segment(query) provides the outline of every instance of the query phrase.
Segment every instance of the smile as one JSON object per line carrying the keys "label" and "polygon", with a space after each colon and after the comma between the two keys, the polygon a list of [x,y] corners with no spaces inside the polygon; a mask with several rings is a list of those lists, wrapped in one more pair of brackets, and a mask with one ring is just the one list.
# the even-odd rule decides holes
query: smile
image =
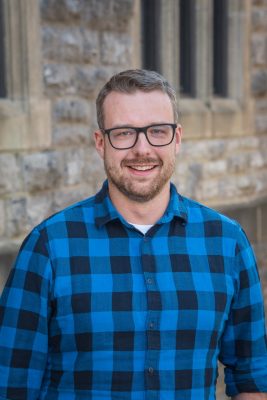
{"label": "smile", "polygon": [[153,165],[152,166],[150,165],[137,165],[133,166],[128,166],[129,168],[139,171],[146,171],[154,169],[157,166]]}

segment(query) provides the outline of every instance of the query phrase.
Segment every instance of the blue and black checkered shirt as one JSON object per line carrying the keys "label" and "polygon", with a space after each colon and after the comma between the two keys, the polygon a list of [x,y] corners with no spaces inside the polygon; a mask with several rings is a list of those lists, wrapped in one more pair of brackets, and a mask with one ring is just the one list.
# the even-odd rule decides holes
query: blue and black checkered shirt
{"label": "blue and black checkered shirt", "polygon": [[114,208],[108,195],[108,186],[106,182],[101,191],[95,196],[68,208],[49,218],[34,229],[24,242],[3,293],[0,306],[0,398],[63,400],[85,399],[178,400],[214,400],[218,359],[225,365],[227,394],[234,395],[240,392],[267,392],[267,358],[263,304],[258,274],[253,253],[245,235],[237,223],[200,204],[179,195],[172,184],[170,201],[164,216],[144,235],[123,219]]}

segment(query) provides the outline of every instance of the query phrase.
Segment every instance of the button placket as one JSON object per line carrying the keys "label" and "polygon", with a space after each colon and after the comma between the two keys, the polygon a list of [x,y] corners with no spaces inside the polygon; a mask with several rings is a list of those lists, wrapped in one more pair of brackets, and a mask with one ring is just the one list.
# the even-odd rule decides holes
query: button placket
{"label": "button placket", "polygon": [[152,390],[158,386],[158,375],[157,371],[159,360],[159,351],[158,346],[159,340],[158,323],[160,316],[159,314],[161,309],[158,305],[160,304],[160,296],[157,285],[157,282],[155,278],[156,267],[151,245],[152,238],[148,237],[144,237],[142,245],[142,262],[144,274],[144,279],[147,292],[147,317],[146,321],[147,343],[145,365],[145,377],[147,389]]}

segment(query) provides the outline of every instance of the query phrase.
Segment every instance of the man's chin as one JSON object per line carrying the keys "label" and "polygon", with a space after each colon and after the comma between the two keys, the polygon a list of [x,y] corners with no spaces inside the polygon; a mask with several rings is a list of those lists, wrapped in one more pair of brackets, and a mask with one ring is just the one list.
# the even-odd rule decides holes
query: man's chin
{"label": "man's chin", "polygon": [[145,187],[145,185],[140,186],[142,187],[136,188],[130,187],[126,187],[122,185],[117,186],[117,187],[121,193],[129,199],[129,200],[140,203],[145,203],[151,200],[157,196],[161,191],[163,187],[153,186],[149,185],[149,187]]}
{"label": "man's chin", "polygon": [[137,203],[145,203],[151,200],[155,197],[154,195],[141,193],[131,192],[124,193],[128,199]]}

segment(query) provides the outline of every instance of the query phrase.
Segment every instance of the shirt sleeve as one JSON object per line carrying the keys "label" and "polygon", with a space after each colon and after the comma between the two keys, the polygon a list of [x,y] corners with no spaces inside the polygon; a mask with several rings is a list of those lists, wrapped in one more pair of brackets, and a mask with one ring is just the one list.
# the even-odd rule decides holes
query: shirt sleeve
{"label": "shirt sleeve", "polygon": [[254,254],[249,242],[243,230],[238,225],[238,239],[235,249],[234,266],[236,281],[236,289],[232,304],[231,311],[222,337],[220,351],[219,359],[225,366],[226,395],[233,396],[243,392],[267,392],[267,357],[266,330],[264,316],[264,304],[261,290],[260,281]]}
{"label": "shirt sleeve", "polygon": [[0,399],[37,399],[39,394],[47,359],[48,343],[48,322],[50,311],[50,299],[52,271],[45,242],[44,232],[39,232],[36,228],[25,240],[21,248],[14,266],[7,281],[0,300]]}

